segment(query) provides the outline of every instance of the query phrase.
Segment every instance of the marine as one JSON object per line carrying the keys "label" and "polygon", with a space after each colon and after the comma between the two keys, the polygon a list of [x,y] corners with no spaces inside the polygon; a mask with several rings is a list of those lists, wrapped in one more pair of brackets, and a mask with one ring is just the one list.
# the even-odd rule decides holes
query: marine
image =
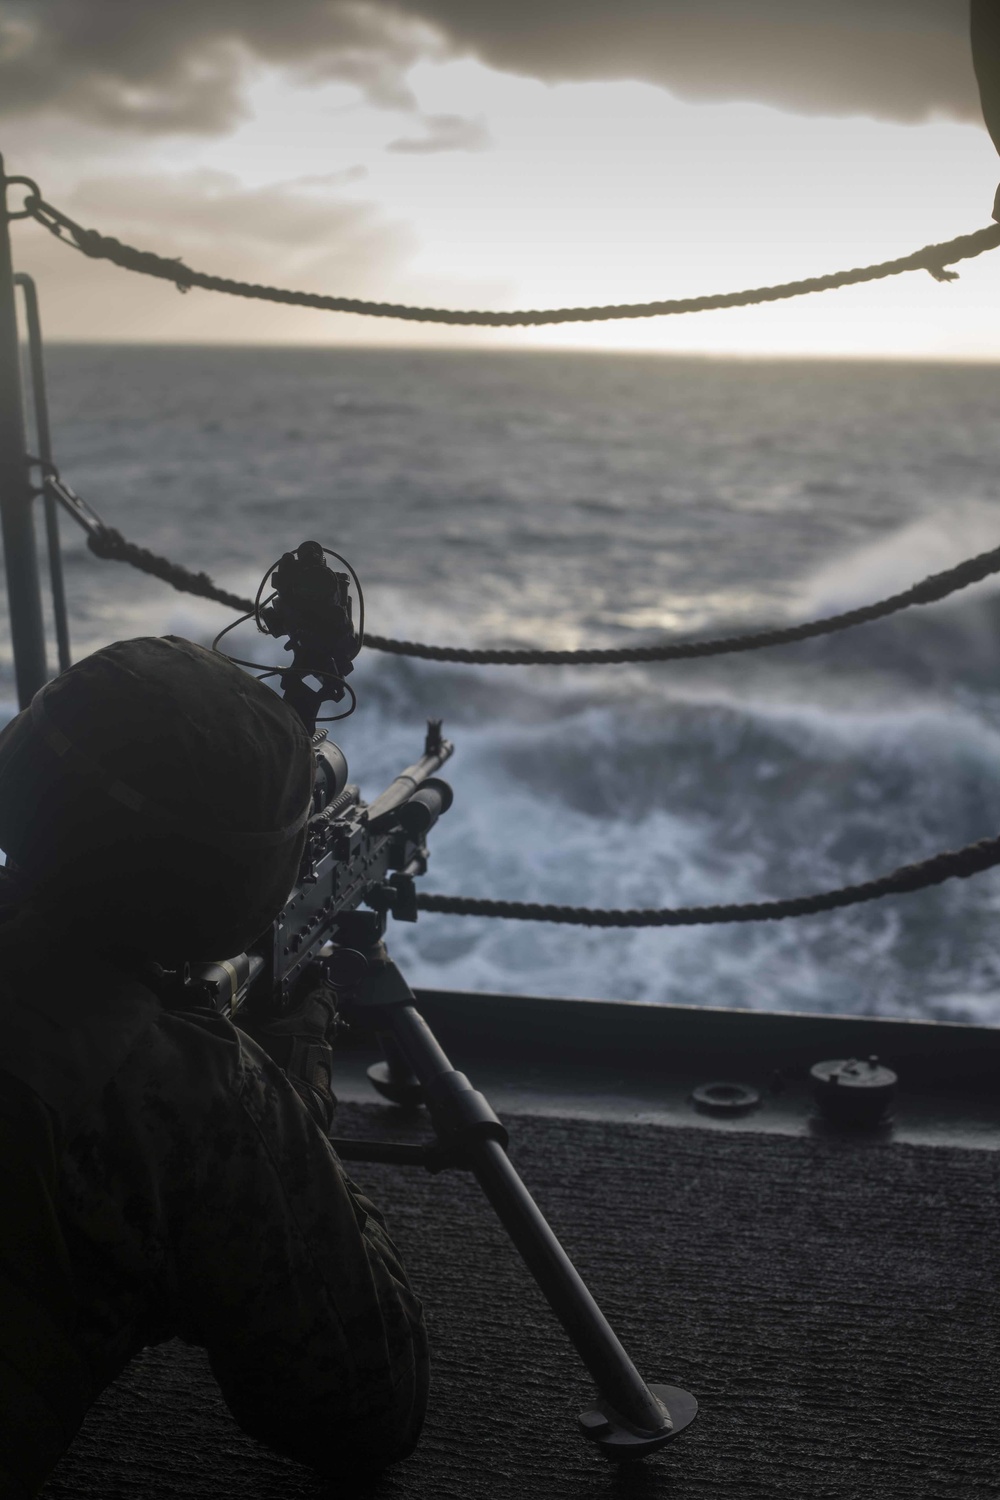
{"label": "marine", "polygon": [[141,1349],[175,1337],[205,1349],[232,1416],[253,1438],[331,1478],[369,1477],[413,1451],[426,1411],[430,1365],[423,1314],[384,1218],[346,1173],[327,1136],[335,1102],[329,1084],[331,997],[319,987],[300,999],[293,1017],[248,1033],[214,1010],[165,1004],[152,977],[165,966],[240,952],[269,926],[296,877],[312,794],[313,758],[309,735],[280,697],[217,654],[169,636],[119,642],[85,659],[47,685],[0,735],[0,842],[9,864],[0,874],[0,1380],[0,1497],[24,1500],[37,1494],[100,1393]]}

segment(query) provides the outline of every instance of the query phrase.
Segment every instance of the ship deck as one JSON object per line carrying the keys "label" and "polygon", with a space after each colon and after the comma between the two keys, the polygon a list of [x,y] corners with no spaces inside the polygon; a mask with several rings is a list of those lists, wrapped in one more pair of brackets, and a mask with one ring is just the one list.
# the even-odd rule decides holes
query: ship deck
{"label": "ship deck", "polygon": [[[387,1500],[522,1500],[526,1497],[817,1500],[997,1497],[1000,1492],[1000,1321],[997,1316],[1000,1260],[1000,1031],[973,1027],[422,992],[419,1007],[453,1061],[491,1101],[510,1131],[509,1155],[646,1380],[685,1387],[699,1398],[698,1420],[667,1447],[634,1465],[616,1468],[578,1434],[575,1419],[595,1395],[591,1380],[470,1173],[357,1162],[347,1168],[385,1213],[426,1310],[432,1350],[432,1391],[424,1434],[415,1454],[363,1492]],[[47,1497],[153,1500],[180,1495],[229,1500],[294,1500],[351,1493],[258,1446],[234,1426],[201,1353],[176,1342],[145,1351],[103,1396],[42,1493]],[[817,1120],[808,1089],[808,1066],[823,1059],[874,1054],[900,1074],[893,1124],[866,1133],[838,1131]],[[423,1112],[400,1110],[373,1095],[364,1068],[379,1055],[370,1039],[355,1037],[339,1056],[337,1136],[423,1141],[431,1137]],[[762,1103],[742,1117],[705,1116],[691,1104],[692,1088],[720,1078],[757,1087]]]}

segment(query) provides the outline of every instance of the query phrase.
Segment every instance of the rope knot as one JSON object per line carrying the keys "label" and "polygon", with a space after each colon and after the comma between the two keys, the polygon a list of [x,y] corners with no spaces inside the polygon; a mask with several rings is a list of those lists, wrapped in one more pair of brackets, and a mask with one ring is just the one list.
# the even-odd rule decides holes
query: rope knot
{"label": "rope knot", "polygon": [[927,263],[926,268],[930,275],[938,282],[942,283],[951,282],[959,279],[959,272],[946,269],[944,265],[940,263]]}
{"label": "rope knot", "polygon": [[185,294],[190,291],[196,274],[184,264],[181,257],[170,258],[170,263],[176,267],[176,274],[173,279],[177,290]]}
{"label": "rope knot", "polygon": [[79,227],[74,230],[74,238],[80,250],[91,258],[101,258],[105,257],[112,242],[95,230]]}
{"label": "rope knot", "polygon": [[124,537],[116,529],[105,526],[90,533],[87,539],[88,548],[98,557],[107,560],[124,560],[128,558],[130,549]]}

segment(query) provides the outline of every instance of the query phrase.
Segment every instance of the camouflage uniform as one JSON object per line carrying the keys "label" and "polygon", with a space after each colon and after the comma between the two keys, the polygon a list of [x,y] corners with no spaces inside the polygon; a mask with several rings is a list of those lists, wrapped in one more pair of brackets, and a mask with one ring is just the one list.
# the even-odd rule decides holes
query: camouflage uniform
{"label": "camouflage uniform", "polygon": [[72,1439],[90,1403],[142,1347],[176,1337],[205,1348],[224,1396],[240,1427],[272,1448],[330,1475],[374,1472],[409,1453],[417,1441],[428,1394],[427,1340],[420,1308],[381,1216],[346,1175],[335,1152],[280,1069],[227,1019],[209,1011],[168,1012],[148,989],[106,960],[52,948],[51,932],[28,908],[0,927],[0,1200],[9,1206],[0,1219],[0,1491],[5,1500],[34,1496]]}

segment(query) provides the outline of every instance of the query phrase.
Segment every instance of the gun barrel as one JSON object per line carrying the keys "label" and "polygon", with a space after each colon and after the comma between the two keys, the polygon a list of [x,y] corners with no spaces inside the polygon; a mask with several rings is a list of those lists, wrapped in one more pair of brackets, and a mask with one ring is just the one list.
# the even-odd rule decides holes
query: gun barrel
{"label": "gun barrel", "polygon": [[439,816],[452,805],[454,795],[450,784],[434,776],[421,784],[398,810],[397,821],[406,834],[412,838],[422,838],[436,822]]}
{"label": "gun barrel", "polygon": [[398,809],[411,800],[421,784],[433,776],[453,753],[453,745],[448,740],[441,740],[439,749],[425,755],[398,775],[386,790],[368,806],[368,826],[374,833],[398,820],[396,816]]}

